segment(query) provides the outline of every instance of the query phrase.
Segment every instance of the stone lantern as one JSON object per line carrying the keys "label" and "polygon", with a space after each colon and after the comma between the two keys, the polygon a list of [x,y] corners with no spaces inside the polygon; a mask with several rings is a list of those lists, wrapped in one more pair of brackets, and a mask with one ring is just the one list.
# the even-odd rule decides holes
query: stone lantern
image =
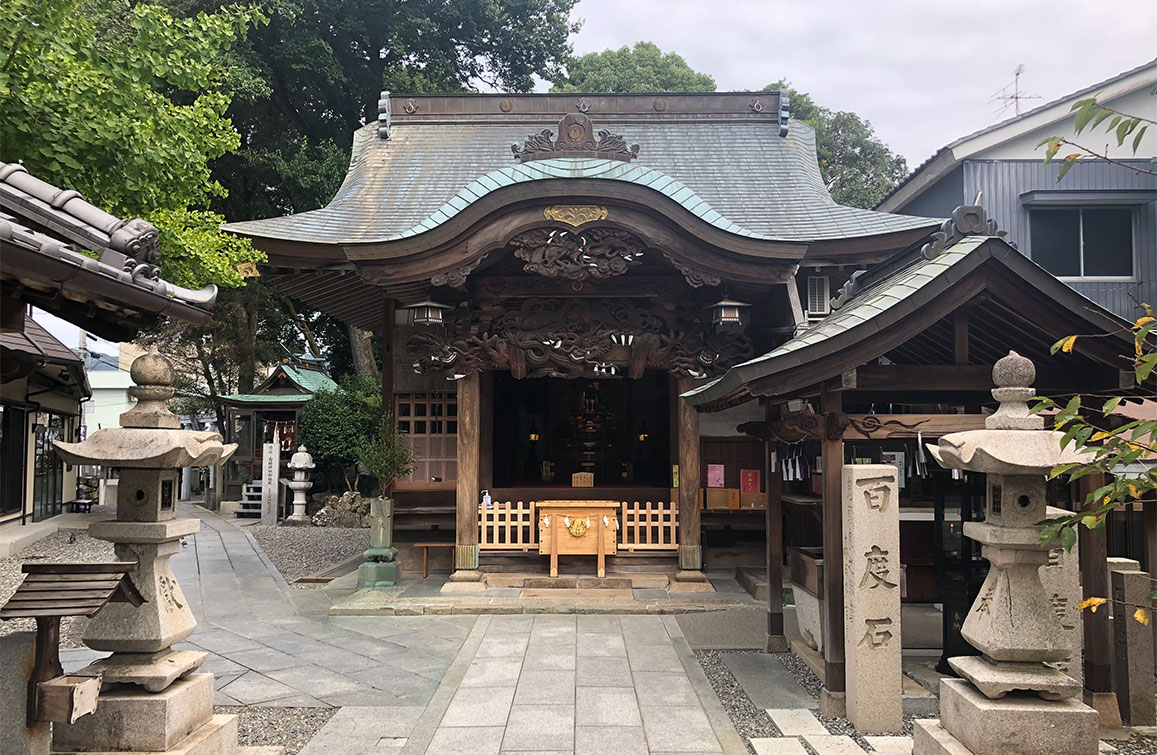
{"label": "stone lantern", "polygon": [[1048,562],[1049,551],[1041,545],[1042,520],[1046,519],[1046,476],[1057,464],[1080,463],[1085,454],[1061,447],[1062,432],[1044,429],[1044,418],[1032,414],[1026,402],[1034,396],[1035,369],[1031,361],[1012,351],[993,366],[994,396],[1000,403],[998,410],[985,420],[986,429],[949,434],[928,449],[943,467],[986,473],[986,521],[964,523],[964,534],[982,544],[982,554],[990,563],[990,571],[964,623],[961,634],[983,655],[949,658],[949,664],[962,678],[941,680],[941,721],[917,720],[914,733],[914,755],[963,752],[1032,755],[1061,752],[1094,755],[1098,750],[1098,713],[1078,700],[1082,685],[1047,663],[1065,660],[1072,651],[1054,607],[1040,580],[1039,569]]}
{"label": "stone lantern", "polygon": [[307,451],[305,445],[300,445],[287,466],[294,472],[294,479],[288,482],[288,486],[293,492],[293,513],[286,519],[286,524],[299,525],[310,524],[310,519],[306,513],[306,494],[314,484],[308,480],[308,472],[316,467],[311,456]]}
{"label": "stone lantern", "polygon": [[[172,645],[185,639],[197,628],[194,616],[168,561],[180,549],[179,540],[200,530],[198,519],[176,517],[178,470],[182,467],[218,466],[230,457],[237,446],[224,444],[218,433],[179,429],[178,418],[166,408],[173,395],[174,366],[154,348],[134,361],[130,373],[136,385],[128,390],[138,404],[120,416],[121,427],[101,429],[81,443],[56,443],[57,452],[68,463],[98,465],[119,470],[116,519],[91,524],[90,536],[112,542],[119,561],[137,563],[130,575],[145,601],[139,605],[114,602],[92,618],[83,639],[88,647],[113,653],[80,672],[102,675],[106,690],[99,696],[97,712],[70,726],[57,727],[55,748],[109,751],[165,750],[188,735],[222,742],[220,752],[233,752],[236,746],[236,723],[232,717],[212,716],[212,675],[192,673],[205,661],[205,652],[172,649]],[[118,683],[138,685],[154,696],[126,693]],[[165,710],[189,713],[168,715]]]}

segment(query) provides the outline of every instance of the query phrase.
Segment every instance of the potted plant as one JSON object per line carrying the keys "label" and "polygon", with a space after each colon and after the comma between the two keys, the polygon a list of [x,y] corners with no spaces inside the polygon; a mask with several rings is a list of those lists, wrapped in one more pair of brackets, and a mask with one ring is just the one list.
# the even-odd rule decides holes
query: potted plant
{"label": "potted plant", "polygon": [[415,465],[416,454],[404,435],[398,431],[392,417],[386,414],[382,432],[376,437],[364,437],[356,449],[360,470],[378,481],[381,497],[370,500],[371,547],[365,552],[365,561],[359,569],[358,588],[391,586],[397,584],[397,566],[394,562],[397,552],[392,545],[392,527],[393,501],[389,496],[397,479],[409,473]]}

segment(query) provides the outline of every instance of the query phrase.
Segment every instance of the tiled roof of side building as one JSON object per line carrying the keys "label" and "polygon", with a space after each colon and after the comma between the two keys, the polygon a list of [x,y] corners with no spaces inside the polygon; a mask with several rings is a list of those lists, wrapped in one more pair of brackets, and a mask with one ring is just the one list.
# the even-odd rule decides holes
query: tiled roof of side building
{"label": "tiled roof of side building", "polygon": [[286,364],[281,366],[290,378],[301,387],[312,394],[322,390],[334,391],[338,389],[338,384],[326,373],[319,369],[305,369]]}
{"label": "tiled roof of side building", "polygon": [[511,122],[405,122],[393,124],[389,139],[378,139],[376,123],[356,131],[350,168],[342,187],[326,208],[290,216],[227,224],[225,229],[247,236],[327,244],[352,244],[391,241],[417,235],[438,226],[484,196],[510,185],[553,179],[593,179],[628,183],[654,190],[656,199],[666,196],[702,220],[726,232],[755,239],[796,242],[860,237],[928,227],[936,221],[840,206],[833,201],[822,180],[816,160],[814,131],[798,121],[790,121],[787,137],[780,137],[776,120],[635,120],[612,124],[627,142],[641,146],[637,161],[563,157],[517,163],[509,145],[525,141],[530,134],[557,127],[557,120],[527,120]]}

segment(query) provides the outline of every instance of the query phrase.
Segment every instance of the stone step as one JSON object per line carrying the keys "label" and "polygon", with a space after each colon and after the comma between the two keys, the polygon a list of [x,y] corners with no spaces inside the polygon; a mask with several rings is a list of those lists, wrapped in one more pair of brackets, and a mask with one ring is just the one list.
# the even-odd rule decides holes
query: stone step
{"label": "stone step", "polygon": [[874,750],[882,755],[912,755],[913,751],[913,741],[912,737],[900,736],[866,736],[865,739]]}
{"label": "stone step", "polygon": [[786,737],[808,735],[825,736],[829,734],[828,730],[810,710],[804,709],[767,709],[767,713],[778,730]]}
{"label": "stone step", "polygon": [[[214,715],[211,720],[187,736],[170,749],[164,751],[165,755],[225,755],[239,751],[237,745],[238,719],[237,715]],[[54,751],[54,755],[125,755],[124,751]]]}
{"label": "stone step", "polygon": [[809,755],[797,737],[782,737],[780,738],[752,738],[749,742],[757,755]]}
{"label": "stone step", "polygon": [[823,736],[817,735],[805,735],[802,740],[819,755],[864,755],[865,751],[850,736],[842,735],[838,736],[828,735]]}
{"label": "stone step", "polygon": [[285,749],[281,746],[266,745],[264,746],[239,746],[236,751],[236,755],[284,755]]}

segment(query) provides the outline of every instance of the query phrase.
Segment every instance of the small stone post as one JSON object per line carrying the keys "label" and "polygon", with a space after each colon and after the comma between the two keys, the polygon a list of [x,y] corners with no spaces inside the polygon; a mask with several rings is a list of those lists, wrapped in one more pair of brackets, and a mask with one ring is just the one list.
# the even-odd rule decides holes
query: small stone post
{"label": "small stone post", "polygon": [[90,525],[89,535],[112,542],[119,561],[137,562],[130,576],[144,598],[143,604],[111,603],[90,620],[83,642],[95,650],[113,651],[110,657],[94,662],[78,673],[104,676],[96,711],[71,725],[56,724],[53,734],[53,751],[162,752],[170,750],[229,755],[237,750],[237,716],[212,715],[213,675],[193,672],[204,662],[206,652],[171,648],[194,632],[196,621],[168,561],[180,548],[178,540],[199,530],[198,519],[177,518],[178,467],[219,466],[235,452],[236,445],[224,445],[218,433],[179,429],[178,419],[166,407],[173,394],[174,366],[154,348],[134,361],[129,373],[136,384],[129,391],[139,402],[120,417],[120,427],[99,430],[82,443],[56,443],[57,452],[67,463],[99,465],[119,470],[116,519]]}
{"label": "small stone post", "polygon": [[275,426],[272,442],[263,444],[262,471],[262,494],[261,525],[276,526],[279,514],[280,441],[279,433]]}
{"label": "small stone post", "polygon": [[371,546],[364,554],[366,561],[359,567],[357,588],[387,587],[396,585],[398,577],[396,558],[397,551],[392,545],[392,532],[393,500],[389,498],[375,498],[370,500],[370,522]]}
{"label": "small stone post", "polygon": [[1133,618],[1135,609],[1130,605],[1149,606],[1147,596],[1153,591],[1152,580],[1148,573],[1138,570],[1110,572],[1113,603],[1114,647],[1114,664],[1117,697],[1122,719],[1131,726],[1152,726],[1157,724],[1157,693],[1152,672],[1154,651],[1150,629]]}
{"label": "small stone post", "polygon": [[842,469],[843,491],[844,598],[845,622],[844,642],[846,667],[846,716],[858,731],[871,734],[899,733],[902,728],[902,673],[901,642],[898,473],[895,465],[844,465]]}
{"label": "small stone post", "polygon": [[294,472],[294,479],[288,482],[288,486],[293,492],[293,513],[286,519],[286,524],[297,525],[306,525],[310,523],[310,519],[306,513],[306,494],[314,484],[308,480],[308,472],[315,467],[311,455],[307,453],[305,445],[300,445],[287,466]]}
{"label": "small stone post", "polygon": [[1041,547],[1042,520],[1046,518],[1046,473],[1059,464],[1082,462],[1086,456],[1074,449],[1061,449],[1063,433],[1044,429],[1044,418],[1031,413],[1027,403],[1034,395],[1035,368],[1031,361],[1012,352],[994,365],[992,395],[1000,404],[996,412],[985,420],[985,429],[948,434],[928,449],[941,466],[987,474],[987,520],[964,523],[964,535],[980,542],[991,569],[964,623],[961,634],[983,655],[949,658],[949,664],[963,678],[941,680],[940,721],[918,720],[914,726],[914,755],[970,752],[979,755],[1015,752],[1019,755],[1097,755],[1099,714],[1078,700],[1082,685],[1049,664],[1065,661],[1072,654],[1072,644],[1059,620],[1053,597],[1042,584],[1040,570],[1049,563],[1049,549]]}

